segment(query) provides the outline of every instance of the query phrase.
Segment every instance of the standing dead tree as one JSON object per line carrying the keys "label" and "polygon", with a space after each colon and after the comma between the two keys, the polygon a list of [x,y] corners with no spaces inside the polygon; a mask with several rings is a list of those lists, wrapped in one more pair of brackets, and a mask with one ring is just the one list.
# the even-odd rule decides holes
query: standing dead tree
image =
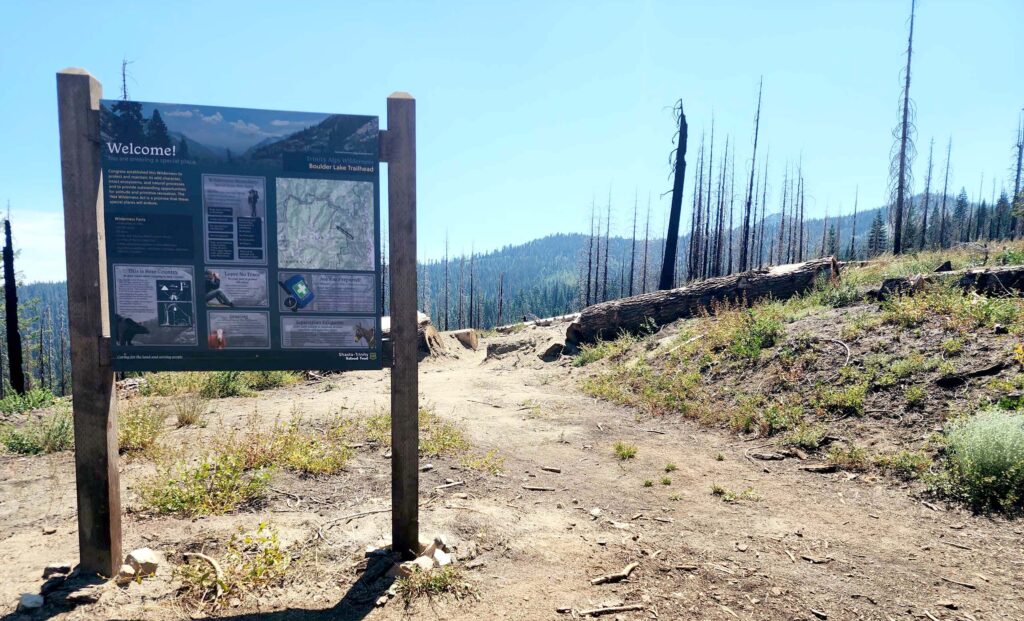
{"label": "standing dead tree", "polygon": [[679,224],[681,212],[686,163],[685,159],[687,142],[687,124],[682,102],[680,98],[673,109],[679,126],[676,137],[676,149],[674,149],[672,158],[673,182],[672,196],[670,206],[669,221],[659,285],[659,289],[665,290],[673,287],[675,280],[675,270],[677,249],[679,234]]}
{"label": "standing dead tree", "polygon": [[[650,216],[651,198],[649,192],[649,197],[646,216],[645,232],[642,267],[642,281],[641,285],[642,293],[647,293],[647,287],[648,263],[649,239]],[[691,233],[691,244],[692,242],[692,231]]]}
{"label": "standing dead tree", "polygon": [[911,69],[913,34],[916,0],[911,0],[911,15],[910,15],[906,65],[904,71],[904,81],[901,97],[901,123],[893,133],[898,139],[893,148],[893,157],[890,171],[893,196],[893,253],[897,255],[903,253],[903,236],[905,203],[912,184],[911,173],[911,162],[915,154],[913,134],[914,132],[912,104],[909,95],[911,76]]}
{"label": "standing dead tree", "polygon": [[753,151],[751,159],[751,168],[743,219],[739,263],[739,271],[746,271],[750,265],[748,253],[750,232],[749,232],[752,203],[754,188],[754,172],[755,170],[762,96],[763,76],[759,84],[759,89],[757,111],[755,117],[755,125],[753,147]]}
{"label": "standing dead tree", "polygon": [[1024,114],[1022,114],[1019,123],[1015,147],[1016,153],[1016,164],[1014,188],[1011,210],[1012,218],[1011,238],[1015,240],[1019,232],[1021,217],[1024,213],[1024,189],[1021,184],[1022,178],[1022,164],[1024,164]]}
{"label": "standing dead tree", "polygon": [[593,302],[592,290],[593,276],[593,264],[595,233],[595,229],[596,201],[592,200],[590,235],[588,242],[587,272],[586,279],[585,306],[590,306]]}
{"label": "standing dead tree", "polygon": [[950,166],[951,144],[951,135],[947,146],[947,155],[944,178],[943,194],[942,196],[939,227],[938,247],[944,248],[946,244],[946,230],[947,216],[946,207],[948,195],[949,172]]}
{"label": "standing dead tree", "polygon": [[928,216],[929,211],[930,193],[933,169],[933,160],[934,138],[932,138],[930,142],[924,194],[923,205],[922,221],[918,247],[920,250],[924,250],[927,242]]}
{"label": "standing dead tree", "polygon": [[610,253],[610,230],[611,208],[611,187],[609,187],[607,214],[605,225],[605,261],[603,271],[602,296],[602,301],[608,300],[608,272]]}
{"label": "standing dead tree", "polygon": [[638,189],[635,189],[635,195],[632,234],[632,241],[629,274],[628,296],[632,296],[634,292],[634,282],[636,251],[636,231],[638,204]]}
{"label": "standing dead tree", "polygon": [[10,218],[4,221],[5,245],[2,252],[3,260],[4,285],[5,295],[5,314],[7,338],[7,347],[10,382],[12,389],[19,394],[23,394],[25,390],[25,377],[23,367],[23,358],[22,341],[19,329],[18,310],[18,301]]}
{"label": "standing dead tree", "polygon": [[697,278],[699,273],[702,224],[702,214],[704,197],[703,192],[704,157],[704,137],[702,132],[701,143],[698,156],[698,175],[694,193],[691,220],[690,247],[688,252],[687,281],[691,281]]}

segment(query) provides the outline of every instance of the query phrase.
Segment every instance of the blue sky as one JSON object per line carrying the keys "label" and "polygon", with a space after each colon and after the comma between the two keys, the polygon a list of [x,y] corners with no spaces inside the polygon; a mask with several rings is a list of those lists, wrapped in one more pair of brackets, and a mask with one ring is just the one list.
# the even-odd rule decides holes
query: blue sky
{"label": "blue sky", "polygon": [[[673,131],[670,104],[682,97],[690,124],[692,164],[701,132],[715,115],[717,137],[729,133],[739,146],[738,170],[748,161],[758,78],[765,76],[761,145],[771,146],[770,204],[776,205],[784,164],[803,158],[811,214],[851,209],[854,190],[859,185],[862,206],[875,206],[885,201],[891,130],[896,125],[909,0],[767,2],[303,2],[248,2],[6,2],[0,5],[0,137],[0,201],[9,200],[26,280],[64,278],[60,179],[54,73],[65,66],[85,67],[103,82],[107,98],[119,96],[121,58],[130,58],[129,96],[139,100],[285,110],[384,115],[387,94],[403,89],[418,98],[419,256],[438,258],[448,230],[453,251],[486,250],[552,233],[586,229],[591,198],[613,201],[612,232],[628,235],[634,192],[654,195],[654,223],[661,228],[667,204],[667,158]],[[922,187],[928,139],[935,136],[938,153],[953,136],[952,180],[975,195],[983,174],[985,197],[1008,177],[1015,128],[1024,102],[1024,46],[1018,29],[1024,22],[1024,4],[1018,0],[965,1],[921,0],[918,9],[912,89],[918,128],[917,190]]]}

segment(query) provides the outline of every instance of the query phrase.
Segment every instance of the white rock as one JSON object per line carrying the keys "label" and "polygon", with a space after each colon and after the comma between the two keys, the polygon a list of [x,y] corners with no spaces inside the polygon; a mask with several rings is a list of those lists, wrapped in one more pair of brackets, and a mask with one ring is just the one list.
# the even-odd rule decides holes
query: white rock
{"label": "white rock", "polygon": [[433,556],[433,560],[438,567],[443,567],[452,563],[452,555],[439,549],[434,551]]}
{"label": "white rock", "polygon": [[433,557],[425,556],[421,556],[410,562],[413,566],[418,568],[423,571],[428,571],[434,568],[434,561]]}
{"label": "white rock", "polygon": [[601,508],[595,507],[589,511],[589,515],[596,519],[597,517],[601,516],[602,512]]}
{"label": "white rock", "polygon": [[116,577],[116,581],[120,584],[125,584],[129,583],[136,578],[137,574],[135,568],[131,565],[126,563],[122,565]]}
{"label": "white rock", "polygon": [[44,604],[44,599],[41,595],[29,593],[23,593],[20,597],[18,607],[18,611],[28,611],[40,609]]}
{"label": "white rock", "polygon": [[129,553],[125,560],[125,564],[131,565],[137,576],[144,577],[152,575],[156,573],[157,569],[164,560],[163,555],[149,548],[139,548]]}

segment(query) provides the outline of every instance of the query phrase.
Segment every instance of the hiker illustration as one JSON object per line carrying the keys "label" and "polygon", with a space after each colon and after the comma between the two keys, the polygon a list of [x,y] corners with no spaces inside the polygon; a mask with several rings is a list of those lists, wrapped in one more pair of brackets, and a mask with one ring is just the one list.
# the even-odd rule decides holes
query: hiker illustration
{"label": "hiker illustration", "polygon": [[257,206],[259,199],[259,194],[257,190],[253,187],[248,193],[247,201],[250,207],[251,213],[251,217],[256,218],[258,214],[257,213]]}
{"label": "hiker illustration", "polygon": [[205,275],[205,280],[206,294],[205,298],[208,305],[215,305],[217,304],[228,307],[234,307],[234,303],[220,288],[221,279],[218,272],[211,270],[206,270]]}

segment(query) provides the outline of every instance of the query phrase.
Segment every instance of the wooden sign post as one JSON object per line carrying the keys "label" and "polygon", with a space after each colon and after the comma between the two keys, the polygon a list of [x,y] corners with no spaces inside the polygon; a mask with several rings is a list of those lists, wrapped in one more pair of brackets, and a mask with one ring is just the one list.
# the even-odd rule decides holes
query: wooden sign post
{"label": "wooden sign post", "polygon": [[[118,461],[118,427],[111,349],[101,158],[100,114],[101,84],[83,69],[65,69],[57,74],[61,163],[62,170],[73,389],[73,407],[80,560],[81,572],[113,577],[122,562],[121,507]],[[380,162],[388,162],[388,183],[391,278],[391,332],[393,344],[392,391],[392,510],[393,550],[406,558],[418,554],[418,388],[417,331],[415,99],[405,93],[394,93],[387,100],[388,130],[380,132]]]}
{"label": "wooden sign post", "polygon": [[387,130],[381,134],[382,161],[388,162],[388,185],[391,291],[391,330],[394,352],[391,374],[392,494],[392,550],[406,558],[418,555],[418,400],[416,230],[416,178],[415,101],[408,93],[393,93],[387,100]]}
{"label": "wooden sign post", "polygon": [[103,207],[100,178],[99,107],[103,87],[93,76],[81,69],[65,69],[57,74],[58,105],[68,293],[68,317],[71,346],[73,410],[80,566],[82,572],[113,576],[122,563],[121,508],[118,463],[118,431],[114,374],[109,362],[109,329]]}

